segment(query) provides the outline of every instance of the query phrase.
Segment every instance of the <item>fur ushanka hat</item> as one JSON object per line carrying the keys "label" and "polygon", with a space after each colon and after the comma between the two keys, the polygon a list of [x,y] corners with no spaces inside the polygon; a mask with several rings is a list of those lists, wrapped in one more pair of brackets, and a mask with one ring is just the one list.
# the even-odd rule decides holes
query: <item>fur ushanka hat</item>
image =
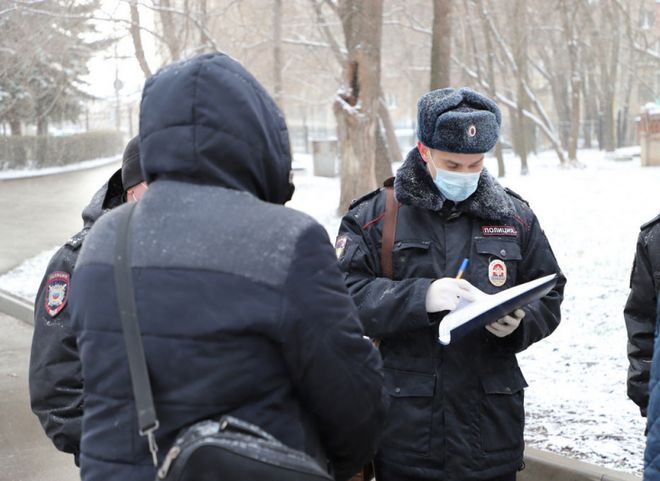
{"label": "fur ushanka hat", "polygon": [[466,88],[458,89],[446,88],[431,91],[421,97],[417,103],[418,118],[417,136],[421,143],[428,147],[446,152],[461,153],[484,153],[490,150],[498,141],[501,122],[501,112],[495,102],[473,90]]}

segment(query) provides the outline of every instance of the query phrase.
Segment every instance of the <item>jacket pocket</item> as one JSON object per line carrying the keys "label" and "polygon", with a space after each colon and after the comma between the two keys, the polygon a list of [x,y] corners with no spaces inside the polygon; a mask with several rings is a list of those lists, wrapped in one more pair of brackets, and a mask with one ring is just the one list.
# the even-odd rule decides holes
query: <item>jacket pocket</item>
{"label": "jacket pocket", "polygon": [[516,284],[517,270],[517,264],[522,258],[521,249],[518,243],[512,240],[494,239],[475,239],[475,250],[478,255],[474,265],[471,270],[476,278],[480,280],[488,278],[489,282],[477,282],[477,286],[488,293],[494,293],[506,288],[511,287]]}
{"label": "jacket pocket", "polygon": [[433,410],[433,399],[436,381],[436,375],[397,370],[384,368],[384,375],[385,387],[391,399],[390,406],[382,439],[382,445],[400,450],[428,453],[430,447],[431,425]]}
{"label": "jacket pocket", "polygon": [[502,369],[483,377],[481,382],[484,393],[481,408],[480,424],[482,449],[486,452],[493,451],[523,449],[523,434],[525,418],[524,405],[524,389],[527,384],[518,366],[514,366],[513,369],[502,366]]}
{"label": "jacket pocket", "polygon": [[411,277],[435,277],[435,268],[432,254],[430,241],[409,240],[407,241],[396,241],[393,247],[392,257],[394,276],[397,280]]}

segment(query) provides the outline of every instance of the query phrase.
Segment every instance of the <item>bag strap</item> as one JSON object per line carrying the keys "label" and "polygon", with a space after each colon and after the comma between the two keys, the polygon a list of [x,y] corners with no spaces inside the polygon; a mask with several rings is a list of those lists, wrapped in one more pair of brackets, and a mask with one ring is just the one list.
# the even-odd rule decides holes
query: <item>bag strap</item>
{"label": "bag strap", "polygon": [[130,222],[137,203],[133,202],[129,204],[124,215],[120,219],[117,232],[114,269],[115,285],[123,335],[127,353],[132,387],[136,407],[140,436],[147,436],[154,464],[157,467],[157,456],[158,448],[155,441],[155,432],[159,427],[153,400],[151,387],[137,315],[130,261]]}
{"label": "bag strap", "polygon": [[384,222],[383,228],[381,248],[381,271],[384,276],[389,278],[393,278],[393,274],[392,253],[394,244],[396,229],[397,217],[399,205],[395,198],[393,187],[386,187],[386,205],[383,222]]}

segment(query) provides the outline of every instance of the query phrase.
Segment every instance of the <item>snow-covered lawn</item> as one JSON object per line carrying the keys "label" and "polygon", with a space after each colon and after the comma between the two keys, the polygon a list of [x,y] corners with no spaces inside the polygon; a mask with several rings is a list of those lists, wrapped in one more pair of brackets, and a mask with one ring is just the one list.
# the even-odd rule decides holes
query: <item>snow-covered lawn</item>
{"label": "snow-covered lawn", "polygon": [[[568,280],[561,324],[555,333],[518,357],[530,387],[526,391],[527,420],[526,435],[528,445],[552,451],[612,468],[640,474],[643,466],[644,423],[636,407],[626,396],[626,334],[622,312],[628,293],[629,274],[640,224],[660,213],[660,168],[641,168],[638,160],[607,160],[602,152],[583,150],[579,155],[585,167],[581,169],[561,169],[551,152],[529,159],[530,174],[524,177],[517,174],[519,167],[516,158],[507,158],[507,176],[500,181],[527,199],[539,218]],[[325,226],[333,241],[339,224],[339,217],[336,212],[339,195],[339,180],[312,176],[310,156],[297,156],[296,192],[289,206],[309,213]],[[51,252],[46,252],[0,278],[0,287],[32,300]],[[493,158],[486,162],[492,174],[498,172]]]}

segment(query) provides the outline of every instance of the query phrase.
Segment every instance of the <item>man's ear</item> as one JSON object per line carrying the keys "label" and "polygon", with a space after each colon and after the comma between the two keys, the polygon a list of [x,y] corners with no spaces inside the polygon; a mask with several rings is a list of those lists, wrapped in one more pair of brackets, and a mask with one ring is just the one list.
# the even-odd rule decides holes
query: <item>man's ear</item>
{"label": "man's ear", "polygon": [[420,154],[420,155],[425,163],[429,163],[428,162],[427,158],[429,154],[429,149],[423,144],[418,140],[417,143],[417,148]]}

